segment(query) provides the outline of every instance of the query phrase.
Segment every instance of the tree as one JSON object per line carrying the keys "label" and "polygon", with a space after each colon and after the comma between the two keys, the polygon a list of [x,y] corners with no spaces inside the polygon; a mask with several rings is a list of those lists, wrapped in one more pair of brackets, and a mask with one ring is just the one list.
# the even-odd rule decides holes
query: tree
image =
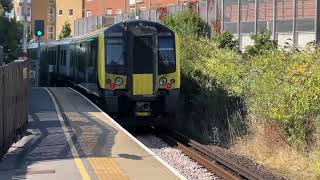
{"label": "tree", "polygon": [[2,8],[4,11],[5,12],[9,12],[13,9],[13,5],[12,0],[0,0],[0,13]]}
{"label": "tree", "polygon": [[169,16],[165,18],[164,23],[173,30],[180,35],[185,36],[191,35],[200,36],[205,36],[207,31],[207,26],[205,22],[191,9],[189,10],[183,11],[179,13],[174,16]]}
{"label": "tree", "polygon": [[72,32],[71,28],[71,24],[70,23],[66,21],[63,26],[62,30],[59,35],[59,39],[61,39],[66,38],[71,36],[71,30]]}
{"label": "tree", "polygon": [[0,16],[0,46],[4,46],[4,52],[6,56],[5,61],[7,63],[18,58],[22,51],[21,41],[23,32],[23,28],[22,24],[21,24],[14,19],[10,20],[4,16]]}

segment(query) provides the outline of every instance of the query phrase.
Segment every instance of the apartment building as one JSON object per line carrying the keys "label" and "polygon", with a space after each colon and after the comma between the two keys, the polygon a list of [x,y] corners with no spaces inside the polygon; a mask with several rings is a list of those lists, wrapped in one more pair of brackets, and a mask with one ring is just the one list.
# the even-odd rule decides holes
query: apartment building
{"label": "apartment building", "polygon": [[32,27],[32,31],[34,28],[34,24],[35,20],[44,20],[45,28],[45,34],[42,38],[42,40],[46,41],[47,40],[51,40],[56,39],[55,28],[55,8],[56,10],[55,0],[31,0],[31,15]]}
{"label": "apartment building", "polygon": [[58,38],[61,31],[65,22],[69,22],[71,25],[71,34],[73,37],[74,33],[74,21],[77,19],[82,17],[83,9],[83,4],[82,0],[56,0],[56,21],[55,34],[56,38]]}

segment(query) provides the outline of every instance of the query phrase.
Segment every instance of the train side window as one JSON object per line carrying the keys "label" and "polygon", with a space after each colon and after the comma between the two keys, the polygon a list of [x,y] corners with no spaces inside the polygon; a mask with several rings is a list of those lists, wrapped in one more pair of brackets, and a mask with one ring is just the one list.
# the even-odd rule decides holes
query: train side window
{"label": "train side window", "polygon": [[57,65],[56,51],[53,51],[53,55],[54,63],[52,64]]}
{"label": "train side window", "polygon": [[63,50],[63,65],[66,66],[66,50]]}
{"label": "train side window", "polygon": [[70,67],[72,67],[72,52],[70,52]]}

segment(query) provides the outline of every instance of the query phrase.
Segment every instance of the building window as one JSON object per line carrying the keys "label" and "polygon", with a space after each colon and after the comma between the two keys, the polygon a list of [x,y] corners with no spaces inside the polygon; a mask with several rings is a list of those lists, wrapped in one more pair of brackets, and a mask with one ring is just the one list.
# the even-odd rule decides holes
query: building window
{"label": "building window", "polygon": [[50,33],[54,33],[54,26],[48,26],[48,31],[49,35]]}
{"label": "building window", "polygon": [[117,15],[122,14],[122,10],[121,9],[117,9],[116,12],[116,14],[119,14]]}
{"label": "building window", "polygon": [[48,36],[47,36],[49,40],[55,39],[54,38],[54,37],[53,33],[48,33]]}
{"label": "building window", "polygon": [[63,10],[59,10],[58,13],[58,15],[61,15],[59,16],[63,15]]}
{"label": "building window", "polygon": [[108,15],[112,15],[112,9],[108,9],[106,14]]}
{"label": "building window", "polygon": [[48,22],[54,22],[54,15],[48,15]]}
{"label": "building window", "polygon": [[48,4],[54,4],[54,0],[48,0]]}
{"label": "building window", "polygon": [[73,9],[69,9],[69,16],[73,16]]}
{"label": "building window", "polygon": [[48,9],[48,13],[49,15],[53,15],[54,13],[54,8],[50,7]]}
{"label": "building window", "polygon": [[86,17],[88,17],[92,16],[92,11],[86,11]]}

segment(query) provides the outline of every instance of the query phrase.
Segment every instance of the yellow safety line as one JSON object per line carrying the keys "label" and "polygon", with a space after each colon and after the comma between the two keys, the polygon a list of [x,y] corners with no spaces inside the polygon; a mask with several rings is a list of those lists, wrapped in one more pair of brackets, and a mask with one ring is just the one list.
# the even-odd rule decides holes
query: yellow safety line
{"label": "yellow safety line", "polygon": [[61,111],[60,111],[55,98],[52,94],[48,89],[49,88],[43,88],[47,91],[51,98],[54,104],[58,117],[58,118],[63,129],[63,131],[68,143],[72,154],[74,158],[75,163],[83,179],[84,180],[91,180],[91,179],[82,161],[79,157],[79,155],[77,151],[74,143],[71,137],[71,135],[72,134],[68,133],[68,129],[67,126],[66,126],[62,116]]}

